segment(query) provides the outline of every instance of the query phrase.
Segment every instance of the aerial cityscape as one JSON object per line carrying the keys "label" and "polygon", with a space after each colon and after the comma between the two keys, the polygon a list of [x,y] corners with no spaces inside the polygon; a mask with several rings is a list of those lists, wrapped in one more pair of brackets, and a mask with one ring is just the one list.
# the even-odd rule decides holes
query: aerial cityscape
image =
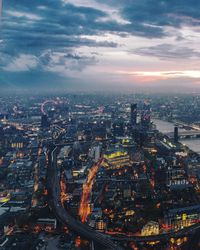
{"label": "aerial cityscape", "polygon": [[[30,96],[2,97],[0,101],[1,109],[0,145],[1,149],[0,174],[1,185],[0,202],[2,249],[52,249],[198,249],[200,222],[200,145],[199,141],[200,133],[199,115],[193,116],[199,112],[200,95],[161,96],[131,95],[85,95],[68,94],[60,96]],[[193,143],[195,147],[191,150]]]}
{"label": "aerial cityscape", "polygon": [[192,250],[200,250],[200,71],[199,67],[200,17],[200,3],[194,0],[189,1],[183,0],[128,0],[124,1],[110,0],[15,0],[0,0],[0,250]]}

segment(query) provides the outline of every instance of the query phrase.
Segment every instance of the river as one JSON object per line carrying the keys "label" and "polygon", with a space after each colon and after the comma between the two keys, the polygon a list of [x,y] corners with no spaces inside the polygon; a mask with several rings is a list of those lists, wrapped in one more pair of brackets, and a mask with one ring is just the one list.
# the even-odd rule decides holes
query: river
{"label": "river", "polygon": [[[157,119],[153,119],[153,122],[156,126],[159,131],[164,134],[175,131],[174,130],[174,124],[169,122]],[[186,145],[193,151],[200,154],[200,138],[196,139],[186,139],[180,140],[181,143]],[[183,130],[184,132],[184,129],[179,129],[179,131]]]}

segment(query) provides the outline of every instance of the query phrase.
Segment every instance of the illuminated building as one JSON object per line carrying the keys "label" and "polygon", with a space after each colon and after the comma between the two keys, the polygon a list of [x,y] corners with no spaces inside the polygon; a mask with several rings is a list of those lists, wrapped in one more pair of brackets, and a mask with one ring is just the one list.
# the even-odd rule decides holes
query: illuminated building
{"label": "illuminated building", "polygon": [[131,126],[134,127],[137,123],[137,104],[131,104]]}
{"label": "illuminated building", "polygon": [[128,153],[129,154],[131,159],[132,159],[134,154],[136,150],[136,144],[132,138],[128,137],[121,137],[120,139],[119,137],[119,142]]}
{"label": "illuminated building", "polygon": [[9,201],[10,199],[10,194],[3,194],[1,195],[0,193],[0,203],[5,203]]}
{"label": "illuminated building", "polygon": [[106,222],[101,219],[100,219],[96,221],[95,226],[96,230],[103,231],[105,231],[107,226]]}
{"label": "illuminated building", "polygon": [[129,211],[126,211],[125,215],[128,217],[129,216],[134,216],[135,212],[136,211],[131,210],[127,210]]}
{"label": "illuminated building", "polygon": [[64,159],[68,158],[70,153],[72,149],[70,146],[64,146],[63,149],[62,147],[58,156],[58,159],[64,160]]}
{"label": "illuminated building", "polygon": [[159,224],[157,222],[152,221],[148,222],[142,229],[141,234],[143,236],[158,235],[159,233]]}
{"label": "illuminated building", "polygon": [[185,170],[179,167],[174,167],[172,168],[167,170],[167,186],[171,188],[172,189],[183,189],[190,186],[189,181],[187,179],[186,175]]}
{"label": "illuminated building", "polygon": [[76,178],[77,176],[77,178],[83,176],[84,176],[85,173],[87,169],[87,166],[84,166],[79,169],[73,169],[72,174],[72,176]]}
{"label": "illuminated building", "polygon": [[38,219],[37,222],[37,226],[39,226],[42,230],[49,231],[55,230],[57,225],[57,221],[56,219],[44,218],[40,218],[42,219]]}
{"label": "illuminated building", "polygon": [[109,151],[104,154],[104,157],[106,161],[111,167],[111,168],[120,167],[127,165],[131,164],[130,163],[130,157],[128,153],[128,152],[123,149],[119,148],[115,148],[114,150]]}
{"label": "illuminated building", "polygon": [[130,142],[130,138],[126,137],[121,137],[123,138],[119,138],[121,139],[120,142],[121,142],[123,146],[128,146]]}
{"label": "illuminated building", "polygon": [[165,226],[166,224],[168,228],[178,229],[182,229],[183,228],[199,222],[200,222],[200,205],[196,205],[194,206],[186,207],[182,208],[172,209],[167,212],[164,217],[165,222]]}
{"label": "illuminated building", "polygon": [[9,144],[12,149],[21,149],[25,147],[26,141],[23,137],[17,136],[13,138],[9,138]]}
{"label": "illuminated building", "polygon": [[100,159],[101,153],[101,148],[99,144],[98,146],[96,146],[92,147],[89,154],[91,158],[93,158],[95,162],[99,162],[97,161]]}
{"label": "illuminated building", "polygon": [[20,149],[24,147],[24,146],[23,142],[15,142],[11,143],[11,148],[16,148]]}

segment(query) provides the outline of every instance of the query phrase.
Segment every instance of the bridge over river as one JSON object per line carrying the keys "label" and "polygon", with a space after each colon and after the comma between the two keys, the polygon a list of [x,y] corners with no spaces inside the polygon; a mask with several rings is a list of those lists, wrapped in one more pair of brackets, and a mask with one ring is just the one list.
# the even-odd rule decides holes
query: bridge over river
{"label": "bridge over river", "polygon": [[[181,128],[179,128],[179,130],[180,142],[184,144],[189,147],[189,148],[195,152],[200,154],[200,129],[195,126],[191,126],[194,128],[192,130],[188,130]],[[156,126],[159,131],[164,134],[172,137],[173,135],[174,130],[174,126],[177,124],[157,119],[153,119],[153,122]],[[184,125],[179,123],[182,128],[183,126]]]}
{"label": "bridge over river", "polygon": [[[179,139],[189,139],[200,138],[200,131],[192,130],[188,130],[186,131],[182,131],[178,133],[179,137]],[[168,133],[165,134],[170,138],[173,138],[174,137],[174,133],[172,132],[170,132]]]}

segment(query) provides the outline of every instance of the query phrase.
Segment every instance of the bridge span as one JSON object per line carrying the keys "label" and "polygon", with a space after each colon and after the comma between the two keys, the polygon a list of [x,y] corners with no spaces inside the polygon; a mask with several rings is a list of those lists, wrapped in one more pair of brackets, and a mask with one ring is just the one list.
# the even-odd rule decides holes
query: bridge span
{"label": "bridge span", "polygon": [[[194,130],[190,130],[186,131],[182,131],[178,133],[179,139],[187,139],[200,138],[200,131]],[[169,132],[169,133],[164,134],[170,138],[174,138],[174,134],[173,132]]]}

